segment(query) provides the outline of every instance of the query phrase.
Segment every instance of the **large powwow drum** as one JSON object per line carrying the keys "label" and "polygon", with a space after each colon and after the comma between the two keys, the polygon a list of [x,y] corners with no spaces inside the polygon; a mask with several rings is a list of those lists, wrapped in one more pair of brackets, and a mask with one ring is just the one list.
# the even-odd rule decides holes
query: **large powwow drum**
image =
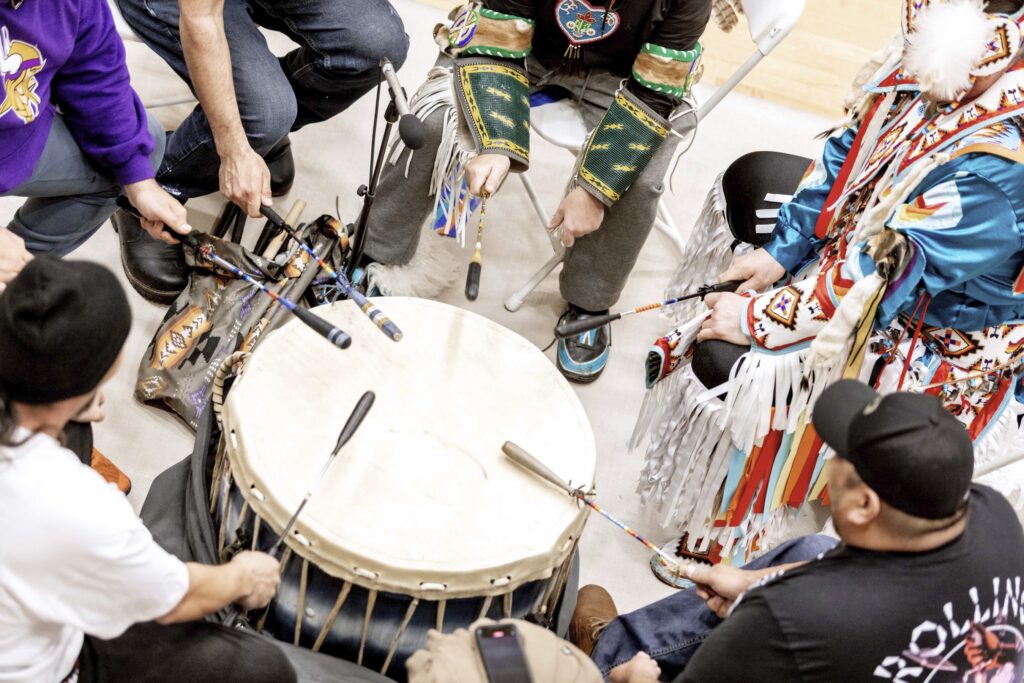
{"label": "large powwow drum", "polygon": [[388,298],[381,304],[405,334],[401,343],[388,340],[350,301],[322,307],[316,312],[354,337],[350,350],[340,352],[294,320],[272,334],[246,362],[223,404],[224,454],[214,469],[213,506],[221,546],[267,549],[272,544],[325,463],[352,408],[367,389],[376,393],[376,402],[354,438],[339,452],[286,541],[282,586],[267,612],[248,614],[250,621],[282,640],[349,659],[404,680],[404,660],[424,643],[429,627],[450,632],[483,616],[551,618],[561,597],[587,514],[572,499],[506,460],[500,447],[507,439],[519,443],[564,479],[589,488],[594,479],[596,449],[590,425],[575,392],[536,347],[512,332],[471,312],[424,299]]}

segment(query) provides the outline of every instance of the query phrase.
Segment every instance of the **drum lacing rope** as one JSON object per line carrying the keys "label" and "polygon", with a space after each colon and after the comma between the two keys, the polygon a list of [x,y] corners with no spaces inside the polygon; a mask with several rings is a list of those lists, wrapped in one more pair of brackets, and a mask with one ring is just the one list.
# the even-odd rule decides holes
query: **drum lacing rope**
{"label": "drum lacing rope", "polygon": [[251,353],[239,351],[227,356],[220,364],[213,379],[211,401],[213,410],[218,426],[223,430],[222,414],[224,399],[224,387],[228,377],[238,375]]}

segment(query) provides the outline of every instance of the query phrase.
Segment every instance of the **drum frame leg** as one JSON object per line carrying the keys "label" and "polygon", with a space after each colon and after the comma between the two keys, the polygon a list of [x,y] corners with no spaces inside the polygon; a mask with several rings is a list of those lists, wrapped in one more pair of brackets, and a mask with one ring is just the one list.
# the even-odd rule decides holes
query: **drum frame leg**
{"label": "drum frame leg", "polygon": [[211,515],[215,514],[219,491],[226,495],[221,478],[229,474],[225,469],[226,457],[225,441],[222,437],[218,443],[213,469],[210,481],[210,504],[209,509]]}
{"label": "drum frame leg", "polygon": [[312,652],[319,652],[329,633],[333,628],[335,622],[350,592],[352,585],[349,581],[345,581],[332,608],[328,614],[326,621],[317,638],[312,648]]}
{"label": "drum frame leg", "polygon": [[[293,552],[291,547],[285,546],[285,549],[282,554],[280,565],[279,576],[283,576],[291,559]],[[270,611],[270,604],[264,610],[256,626],[257,632],[262,633],[264,629],[266,621]]]}
{"label": "drum frame leg", "polygon": [[439,632],[443,633],[443,626],[447,600],[438,600],[437,606],[436,629]]}
{"label": "drum frame leg", "polygon": [[503,617],[506,619],[510,619],[512,616],[512,607],[513,593],[510,591],[503,596]]}
{"label": "drum frame leg", "polygon": [[378,590],[371,590],[369,593],[364,619],[363,627],[356,665],[362,665],[364,654],[366,639],[367,639],[369,626],[372,613],[378,594]]}
{"label": "drum frame leg", "polygon": [[303,558],[302,566],[300,576],[299,594],[296,611],[296,619],[293,638],[293,646],[299,646],[304,615],[305,603],[305,599],[308,586],[308,559]]}
{"label": "drum frame leg", "polygon": [[419,604],[419,598],[413,598],[406,612],[402,622],[390,645],[387,656],[380,672],[382,675],[386,675],[389,667],[399,646],[400,640],[412,618]]}
{"label": "drum frame leg", "polygon": [[262,525],[262,520],[258,515],[254,517],[254,521],[253,536],[251,546],[249,550],[256,551],[257,549],[258,540]]}
{"label": "drum frame leg", "polygon": [[487,616],[491,606],[492,602],[492,596],[487,596],[484,601],[479,615],[476,619],[481,619]]}

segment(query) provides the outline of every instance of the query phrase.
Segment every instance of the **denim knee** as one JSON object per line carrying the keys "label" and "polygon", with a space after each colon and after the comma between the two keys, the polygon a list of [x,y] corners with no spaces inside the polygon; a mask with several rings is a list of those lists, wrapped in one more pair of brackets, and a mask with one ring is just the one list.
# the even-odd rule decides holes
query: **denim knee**
{"label": "denim knee", "polygon": [[154,172],[158,171],[163,159],[166,148],[167,136],[165,129],[157,120],[152,113],[147,110],[148,129],[154,140],[154,148],[149,157]]}
{"label": "denim knee", "polygon": [[408,54],[409,40],[401,18],[388,2],[366,2],[364,6],[367,15],[360,32],[345,33],[345,43],[328,55],[328,71],[335,70],[349,74],[376,71],[382,57],[386,57],[398,70],[404,63]]}
{"label": "denim knee", "polygon": [[242,112],[242,122],[248,140],[253,149],[261,155],[267,152],[291,131],[297,117],[298,107],[294,94],[290,88],[285,92],[270,91],[257,112]]}

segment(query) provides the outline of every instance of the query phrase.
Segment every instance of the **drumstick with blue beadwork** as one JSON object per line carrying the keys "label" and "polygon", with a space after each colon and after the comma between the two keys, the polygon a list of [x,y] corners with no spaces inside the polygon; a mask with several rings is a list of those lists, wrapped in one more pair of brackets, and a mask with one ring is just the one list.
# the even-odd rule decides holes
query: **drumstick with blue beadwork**
{"label": "drumstick with blue beadwork", "polygon": [[632,528],[622,522],[595,503],[587,498],[587,494],[580,488],[575,488],[563,480],[523,448],[512,442],[505,442],[502,448],[505,455],[518,465],[535,475],[549,482],[589,507],[654,552],[678,570],[679,561],[663,551]]}
{"label": "drumstick with blue beadwork", "polygon": [[327,275],[335,280],[347,297],[352,300],[377,327],[393,341],[400,341],[403,335],[401,331],[386,315],[355,288],[344,274],[336,271],[298,236],[294,229],[278,214],[271,207],[261,206],[261,213],[276,227],[281,230],[312,258]]}
{"label": "drumstick with blue beadwork", "polygon": [[[213,245],[204,245],[192,234],[181,234],[169,228],[166,232],[215,266],[256,287],[333,345],[341,349],[347,349],[351,344],[351,338],[347,333],[283,296],[275,292],[262,283],[218,255]],[[117,200],[117,206],[141,218],[138,210],[122,195]]]}

